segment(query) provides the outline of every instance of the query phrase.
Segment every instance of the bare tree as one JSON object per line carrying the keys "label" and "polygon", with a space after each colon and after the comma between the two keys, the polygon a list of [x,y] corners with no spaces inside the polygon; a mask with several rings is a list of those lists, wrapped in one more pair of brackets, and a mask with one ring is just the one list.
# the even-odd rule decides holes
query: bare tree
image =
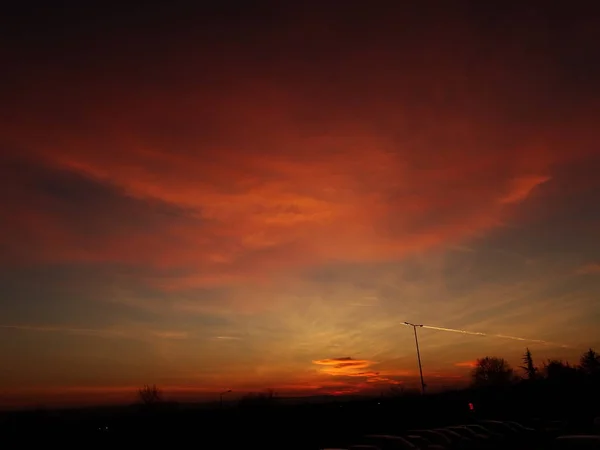
{"label": "bare tree", "polygon": [[477,387],[499,387],[509,385],[513,380],[513,370],[507,362],[503,358],[491,357],[485,357],[477,360],[476,366],[473,370],[472,375],[473,381],[473,385]]}
{"label": "bare tree", "polygon": [[527,379],[531,380],[536,379],[538,374],[538,370],[535,366],[533,362],[532,355],[529,349],[526,347],[526,351],[522,359],[524,365],[520,367],[525,373]]}
{"label": "bare tree", "polygon": [[140,400],[142,404],[147,405],[154,405],[162,403],[163,399],[162,392],[156,385],[144,385],[139,391],[138,395]]}
{"label": "bare tree", "polygon": [[250,393],[241,398],[239,405],[243,407],[266,407],[271,406],[276,403],[277,397],[276,392],[272,389],[268,389],[261,393]]}

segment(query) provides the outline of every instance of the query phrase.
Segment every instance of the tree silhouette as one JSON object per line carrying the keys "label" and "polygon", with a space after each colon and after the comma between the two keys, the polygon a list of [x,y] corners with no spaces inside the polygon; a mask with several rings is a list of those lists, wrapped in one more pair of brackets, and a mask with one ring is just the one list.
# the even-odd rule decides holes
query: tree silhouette
{"label": "tree silhouette", "polygon": [[544,366],[544,373],[547,379],[550,381],[558,383],[569,383],[573,381],[577,374],[576,368],[572,366],[567,362],[563,362],[562,360],[554,359],[550,359]]}
{"label": "tree silhouette", "polygon": [[582,372],[587,375],[592,376],[600,376],[600,355],[591,348],[581,356],[580,363],[579,367]]}
{"label": "tree silhouette", "polygon": [[526,347],[526,351],[522,359],[524,365],[520,367],[525,373],[527,379],[531,380],[536,379],[538,374],[538,370],[535,366],[533,362],[532,355],[529,349]]}
{"label": "tree silhouette", "polygon": [[139,391],[138,395],[140,400],[142,404],[149,406],[158,404],[163,401],[162,392],[156,385],[144,385]]}
{"label": "tree silhouette", "polygon": [[472,372],[473,384],[476,387],[501,387],[509,385],[513,380],[513,370],[507,362],[503,358],[491,357],[485,357],[477,360],[476,365]]}

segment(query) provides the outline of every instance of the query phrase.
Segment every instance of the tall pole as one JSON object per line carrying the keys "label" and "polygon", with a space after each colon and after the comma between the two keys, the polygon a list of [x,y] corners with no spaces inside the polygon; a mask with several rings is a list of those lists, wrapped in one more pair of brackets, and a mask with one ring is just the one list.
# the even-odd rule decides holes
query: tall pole
{"label": "tall pole", "polygon": [[220,394],[220,408],[224,407],[223,406],[223,395],[227,394],[228,393],[232,392],[231,388],[230,390],[225,391],[221,393]]}
{"label": "tall pole", "polygon": [[404,324],[408,325],[413,327],[415,339],[417,356],[420,375],[421,387],[421,391],[423,395],[425,392],[425,386],[422,369],[418,339],[417,331],[416,327],[423,327],[423,325],[421,324],[413,324],[408,322],[404,322]]}

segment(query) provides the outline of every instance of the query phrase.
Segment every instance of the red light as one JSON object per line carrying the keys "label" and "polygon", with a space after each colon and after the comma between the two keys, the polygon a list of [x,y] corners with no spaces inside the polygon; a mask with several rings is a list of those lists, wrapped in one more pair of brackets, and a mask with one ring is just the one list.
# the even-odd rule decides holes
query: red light
{"label": "red light", "polygon": [[469,403],[469,408],[472,412],[474,410],[474,406],[473,403]]}

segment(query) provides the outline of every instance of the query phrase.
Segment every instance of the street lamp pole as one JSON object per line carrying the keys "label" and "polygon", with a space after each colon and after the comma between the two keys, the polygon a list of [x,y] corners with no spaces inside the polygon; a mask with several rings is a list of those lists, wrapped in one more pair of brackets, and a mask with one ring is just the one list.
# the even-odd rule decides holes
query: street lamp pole
{"label": "street lamp pole", "polygon": [[230,389],[226,391],[220,393],[220,408],[224,407],[223,406],[223,396],[228,393],[232,392],[232,390]]}
{"label": "street lamp pole", "polygon": [[404,322],[405,325],[412,326],[414,331],[415,341],[416,345],[416,349],[418,361],[420,375],[421,387],[421,391],[423,395],[425,392],[425,386],[422,369],[420,354],[418,339],[417,332],[417,327],[423,327],[423,325],[421,324],[415,324],[407,322]]}

